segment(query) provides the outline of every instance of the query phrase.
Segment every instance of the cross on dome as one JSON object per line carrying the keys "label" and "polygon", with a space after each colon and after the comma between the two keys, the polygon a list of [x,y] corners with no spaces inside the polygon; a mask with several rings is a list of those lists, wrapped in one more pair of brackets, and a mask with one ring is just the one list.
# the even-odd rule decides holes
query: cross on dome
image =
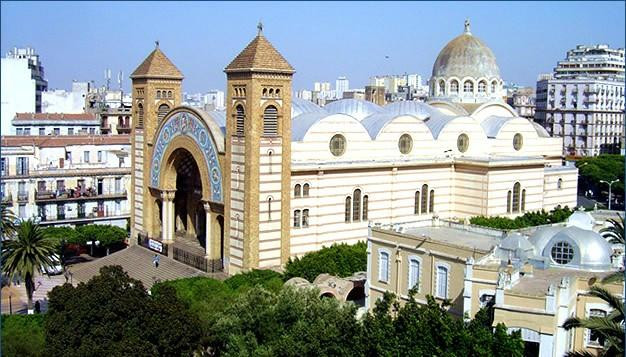
{"label": "cross on dome", "polygon": [[464,33],[471,34],[470,29],[470,21],[467,17],[464,23]]}

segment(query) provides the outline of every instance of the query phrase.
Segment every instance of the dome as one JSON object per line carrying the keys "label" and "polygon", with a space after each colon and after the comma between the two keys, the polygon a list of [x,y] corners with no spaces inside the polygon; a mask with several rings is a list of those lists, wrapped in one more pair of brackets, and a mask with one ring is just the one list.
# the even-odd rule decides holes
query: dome
{"label": "dome", "polygon": [[472,35],[469,28],[469,22],[466,20],[464,33],[450,41],[440,52],[433,66],[432,75],[433,78],[440,77],[448,78],[454,76],[459,78],[470,77],[477,79],[485,76],[487,79],[500,78],[500,74],[496,59],[491,49],[484,44],[480,39]]}
{"label": "dome", "polygon": [[332,102],[323,107],[323,109],[332,114],[344,114],[349,115],[355,118],[360,121],[368,116],[373,114],[382,112],[383,110],[380,106],[368,101],[356,99],[344,99]]}
{"label": "dome", "polygon": [[293,96],[291,106],[291,117],[292,119],[302,114],[309,113],[325,113],[324,109],[312,102],[311,101],[295,97]]}
{"label": "dome", "polygon": [[429,117],[431,113],[434,109],[427,104],[422,102],[412,101],[398,101],[389,104],[383,107],[386,112],[397,115],[405,115],[409,114],[414,116],[419,119],[423,120]]}
{"label": "dome", "polygon": [[528,240],[525,236],[519,233],[512,233],[503,239],[499,245],[496,251],[496,256],[503,260],[514,259],[525,260],[535,255],[535,248]]}
{"label": "dome", "polygon": [[581,211],[575,211],[568,219],[566,225],[571,226],[577,227],[582,229],[591,230],[595,224],[595,220],[593,218],[590,213]]}

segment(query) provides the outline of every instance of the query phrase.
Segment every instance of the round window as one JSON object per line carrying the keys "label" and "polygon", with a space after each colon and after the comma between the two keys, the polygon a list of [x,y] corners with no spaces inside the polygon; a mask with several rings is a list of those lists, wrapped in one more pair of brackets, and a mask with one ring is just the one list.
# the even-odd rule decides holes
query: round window
{"label": "round window", "polygon": [[514,149],[518,151],[522,148],[523,144],[523,138],[522,134],[518,133],[517,132],[514,136],[513,141],[513,145]]}
{"label": "round window", "polygon": [[408,134],[403,134],[399,139],[398,143],[399,151],[403,154],[407,154],[411,152],[412,148],[412,137]]}
{"label": "round window", "polygon": [[469,146],[469,137],[465,134],[463,133],[458,136],[457,143],[457,147],[460,152],[463,153],[467,151]]}
{"label": "round window", "polygon": [[551,252],[551,256],[554,262],[558,264],[567,264],[571,262],[574,256],[574,250],[572,246],[567,242],[563,241],[560,241],[552,246]]}
{"label": "round window", "polygon": [[340,156],[344,154],[346,149],[346,140],[344,136],[340,134],[335,134],[331,139],[329,145],[331,153],[335,156]]}

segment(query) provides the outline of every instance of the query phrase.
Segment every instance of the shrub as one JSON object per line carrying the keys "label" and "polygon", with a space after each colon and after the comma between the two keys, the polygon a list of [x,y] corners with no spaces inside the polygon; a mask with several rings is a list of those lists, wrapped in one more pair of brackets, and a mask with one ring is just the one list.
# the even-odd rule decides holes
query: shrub
{"label": "shrub", "polygon": [[237,274],[225,280],[224,283],[231,289],[235,291],[242,291],[259,285],[271,291],[275,292],[279,292],[283,285],[282,275],[281,274],[271,270],[267,270],[253,269],[252,271],[243,273]]}
{"label": "shrub", "polygon": [[3,315],[1,327],[2,331],[2,355],[7,356],[44,356],[43,352],[45,344],[44,332],[43,328],[44,320],[44,315],[35,314],[33,315]]}
{"label": "shrub", "polygon": [[511,230],[524,228],[534,226],[543,225],[562,222],[566,220],[574,211],[570,209],[566,206],[565,208],[556,208],[548,213],[544,210],[533,212],[527,212],[523,215],[513,219],[506,217],[495,216],[493,217],[478,216],[470,218],[470,223],[475,225],[504,230]]}
{"label": "shrub", "polygon": [[312,252],[305,255],[301,258],[296,257],[294,260],[289,260],[285,267],[284,279],[287,280],[294,277],[302,277],[312,282],[319,274],[326,273],[342,277],[346,277],[360,271],[366,271],[367,265],[366,242],[360,242],[354,245],[340,244],[324,248],[316,252]]}

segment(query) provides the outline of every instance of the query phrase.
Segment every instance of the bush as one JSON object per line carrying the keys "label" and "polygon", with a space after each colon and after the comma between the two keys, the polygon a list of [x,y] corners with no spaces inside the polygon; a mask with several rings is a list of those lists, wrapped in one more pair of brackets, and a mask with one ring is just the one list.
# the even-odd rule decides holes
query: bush
{"label": "bush", "polygon": [[3,315],[1,327],[2,331],[2,356],[44,356],[43,352],[45,344],[44,332],[43,328],[44,320],[44,315],[36,314],[32,315]]}
{"label": "bush", "polygon": [[80,226],[76,228],[80,243],[84,245],[88,242],[93,241],[99,241],[101,246],[107,248],[107,256],[110,248],[117,245],[123,244],[128,236],[128,233],[122,228],[110,225],[86,225],[84,226]]}
{"label": "bush", "polygon": [[270,270],[264,270],[254,269],[253,271],[237,274],[225,280],[224,283],[231,289],[235,291],[242,291],[259,285],[271,291],[276,292],[280,291],[283,285],[282,275],[280,273]]}
{"label": "bush", "polygon": [[301,277],[306,279],[311,282],[320,274],[325,273],[341,277],[346,277],[360,271],[366,271],[367,265],[366,242],[360,242],[354,245],[340,244],[324,248],[316,252],[312,252],[305,255],[301,258],[290,259],[285,266],[285,270],[284,279],[287,280],[294,277]]}
{"label": "bush", "polygon": [[565,208],[556,208],[548,213],[544,210],[533,212],[528,212],[513,219],[506,217],[501,217],[497,216],[493,217],[477,216],[470,219],[471,224],[492,228],[504,230],[511,230],[524,228],[534,226],[543,225],[562,222],[566,220],[574,211],[570,209],[566,206]]}
{"label": "bush", "polygon": [[69,244],[74,244],[81,243],[82,239],[78,233],[74,228],[68,227],[47,227],[42,229],[44,234],[48,237],[59,241],[59,245],[62,240]]}

